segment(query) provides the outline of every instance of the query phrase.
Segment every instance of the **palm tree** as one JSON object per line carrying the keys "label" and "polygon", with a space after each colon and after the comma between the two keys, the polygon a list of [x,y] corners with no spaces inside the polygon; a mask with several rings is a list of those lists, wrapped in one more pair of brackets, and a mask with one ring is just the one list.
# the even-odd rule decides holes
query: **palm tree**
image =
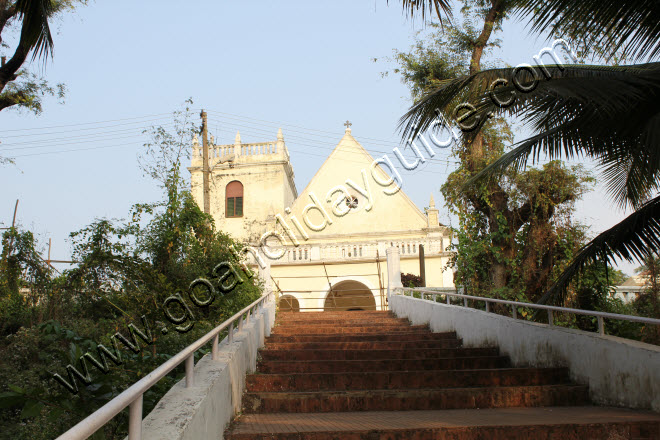
{"label": "palm tree", "polygon": [[[400,121],[405,139],[427,129],[436,117],[436,110],[452,117],[459,104],[466,102],[474,105],[475,134],[491,115],[504,114],[520,118],[534,133],[473,177],[466,185],[466,189],[478,179],[490,178],[510,166],[523,169],[529,159],[536,161],[543,152],[549,159],[581,157],[590,157],[597,163],[605,179],[609,193],[620,207],[634,208],[634,212],[620,223],[600,234],[584,247],[539,302],[563,302],[568,284],[587,264],[602,261],[610,262],[615,258],[641,261],[650,254],[660,251],[660,89],[660,62],[620,66],[557,65],[531,69],[495,69],[478,72],[445,82],[414,105]],[[636,60],[651,59],[660,54],[660,3],[656,0],[522,0],[518,13],[532,15],[532,31],[567,31],[581,40],[586,48],[600,47],[600,54],[606,58],[618,52]],[[471,131],[463,133],[470,142]]]}
{"label": "palm tree", "polygon": [[441,23],[442,21],[442,13],[444,13],[451,18],[451,9],[449,0],[402,0],[401,2],[405,14],[410,16],[411,18],[418,14],[421,14],[421,18],[424,19],[428,10],[429,13],[435,12]]}
{"label": "palm tree", "polygon": [[29,99],[29,93],[20,90],[2,93],[7,85],[18,78],[19,70],[32,52],[33,59],[40,58],[45,59],[52,54],[53,46],[53,41],[48,22],[49,18],[59,10],[67,5],[67,1],[43,0],[17,0],[13,2],[2,2],[0,10],[0,34],[7,24],[16,19],[21,21],[21,31],[19,40],[13,55],[0,69],[0,110],[16,104],[22,100]]}

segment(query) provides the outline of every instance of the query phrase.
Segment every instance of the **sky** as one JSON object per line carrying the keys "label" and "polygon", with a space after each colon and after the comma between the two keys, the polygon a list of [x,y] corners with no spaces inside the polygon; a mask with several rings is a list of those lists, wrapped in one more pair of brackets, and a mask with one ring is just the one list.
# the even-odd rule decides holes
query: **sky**
{"label": "sky", "polygon": [[[381,76],[395,65],[385,59],[396,49],[407,50],[414,42],[416,33],[425,29],[424,22],[404,17],[399,2],[382,0],[318,2],[283,0],[278,2],[140,1],[115,0],[111,2],[92,1],[61,17],[56,23],[54,58],[45,65],[35,62],[28,69],[43,74],[51,84],[66,83],[67,93],[64,105],[53,98],[45,98],[42,115],[4,109],[0,114],[0,156],[15,158],[15,165],[0,165],[0,228],[11,225],[15,201],[19,199],[17,223],[35,232],[44,245],[52,238],[52,259],[69,259],[72,248],[67,236],[99,218],[125,218],[134,203],[156,202],[164,197],[155,181],[143,175],[136,158],[148,137],[142,132],[155,124],[172,128],[172,112],[180,108],[186,99],[193,98],[196,115],[202,107],[209,113],[209,128],[217,144],[232,143],[238,129],[243,142],[273,141],[280,126],[293,164],[297,189],[300,193],[345,132],[343,122],[350,120],[353,136],[376,158],[399,145],[398,121],[410,105],[409,91],[396,75]],[[432,193],[439,208],[441,223],[457,225],[443,204],[440,188],[455,165],[448,148],[414,171],[403,173],[403,189],[421,209],[427,206]],[[508,19],[501,34],[502,48],[493,55],[510,65],[529,62],[548,42],[527,32],[525,23]],[[620,221],[627,214],[611,203],[600,184],[577,205],[576,218],[592,226],[591,233],[596,234]],[[618,267],[631,275],[636,264],[622,263]],[[9,48],[0,48],[2,55],[12,55]]]}

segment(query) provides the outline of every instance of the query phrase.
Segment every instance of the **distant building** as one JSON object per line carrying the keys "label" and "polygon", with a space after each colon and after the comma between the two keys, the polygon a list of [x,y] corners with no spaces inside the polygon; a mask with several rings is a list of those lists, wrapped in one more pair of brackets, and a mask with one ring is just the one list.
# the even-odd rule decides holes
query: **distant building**
{"label": "distant building", "polygon": [[644,293],[648,283],[648,276],[641,274],[629,278],[622,284],[613,288],[614,289],[613,296],[620,299],[625,303],[629,303],[635,300],[640,294]]}
{"label": "distant building", "polygon": [[[210,211],[218,229],[259,250],[259,255],[271,254],[271,275],[283,296],[282,307],[304,310],[319,310],[381,309],[386,306],[385,292],[387,284],[386,249],[393,246],[400,250],[401,272],[419,275],[419,259],[420,245],[424,246],[426,285],[436,287],[453,287],[453,271],[447,268],[451,254],[447,249],[451,243],[450,230],[438,222],[438,211],[431,196],[430,207],[423,213],[397,185],[381,167],[384,162],[375,160],[355,139],[348,127],[343,137],[303,191],[299,195],[294,182],[294,173],[281,129],[273,142],[243,144],[238,133],[233,145],[210,145]],[[195,137],[190,171],[193,198],[203,208],[202,147]],[[429,187],[437,187],[439,183],[433,182]]]}

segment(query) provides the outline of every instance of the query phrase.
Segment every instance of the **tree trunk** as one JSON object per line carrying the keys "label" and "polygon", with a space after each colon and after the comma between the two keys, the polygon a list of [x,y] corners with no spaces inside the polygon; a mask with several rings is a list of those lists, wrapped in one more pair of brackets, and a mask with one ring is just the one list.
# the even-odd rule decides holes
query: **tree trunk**
{"label": "tree trunk", "polygon": [[[510,276],[510,266],[508,262],[515,254],[515,233],[510,238],[501,238],[493,240],[493,245],[498,248],[501,261],[493,260],[489,272],[489,277],[495,290],[503,288],[508,284]],[[505,211],[505,216],[511,215],[507,208],[507,195],[497,183],[492,183],[487,190],[493,196],[490,203],[479,199],[480,195],[476,194],[471,197],[472,204],[489,219],[489,227],[492,232],[498,231],[500,227],[497,216]],[[503,0],[491,0],[491,7],[486,15],[483,27],[474,47],[471,58],[469,72],[473,74],[481,70],[481,59],[496,22],[503,13]],[[466,148],[465,160],[467,169],[473,174],[479,171],[486,165],[484,161],[485,153],[484,139],[481,133],[477,133]]]}

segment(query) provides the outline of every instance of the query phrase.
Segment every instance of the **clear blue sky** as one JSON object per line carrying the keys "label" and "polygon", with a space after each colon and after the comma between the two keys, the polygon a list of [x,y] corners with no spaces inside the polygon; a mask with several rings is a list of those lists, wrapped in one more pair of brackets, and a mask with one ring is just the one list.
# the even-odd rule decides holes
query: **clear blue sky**
{"label": "clear blue sky", "polygon": [[[396,76],[381,78],[380,73],[393,66],[371,60],[391,55],[393,49],[407,50],[424,23],[403,17],[399,2],[338,0],[333,2],[286,1],[275,2],[141,1],[116,0],[111,2],[93,2],[58,21],[54,57],[44,70],[50,83],[64,82],[69,90],[64,106],[47,98],[42,116],[6,110],[0,113],[0,155],[16,157],[16,165],[0,167],[0,227],[10,225],[15,199],[20,199],[18,218],[21,225],[36,232],[44,243],[53,238],[53,258],[69,258],[68,234],[100,217],[123,218],[134,203],[158,201],[162,195],[153,181],[142,176],[135,158],[146,138],[141,131],[151,124],[169,124],[169,114],[191,96],[197,108],[207,108],[216,143],[231,143],[238,129],[244,142],[273,141],[280,125],[292,157],[298,190],[302,190],[341,137],[345,119],[352,121],[353,135],[376,157],[398,145],[397,122],[409,105],[409,92]],[[442,205],[439,189],[452,167],[448,151],[414,172],[404,174],[404,190],[420,208],[427,206],[431,192]],[[523,23],[506,22],[502,48],[496,55],[511,65],[527,62],[545,45],[545,40],[528,35]],[[597,233],[619,221],[625,214],[610,204],[598,189],[578,205],[578,216]],[[440,205],[442,223],[455,222]],[[633,264],[620,266],[631,274]]]}

